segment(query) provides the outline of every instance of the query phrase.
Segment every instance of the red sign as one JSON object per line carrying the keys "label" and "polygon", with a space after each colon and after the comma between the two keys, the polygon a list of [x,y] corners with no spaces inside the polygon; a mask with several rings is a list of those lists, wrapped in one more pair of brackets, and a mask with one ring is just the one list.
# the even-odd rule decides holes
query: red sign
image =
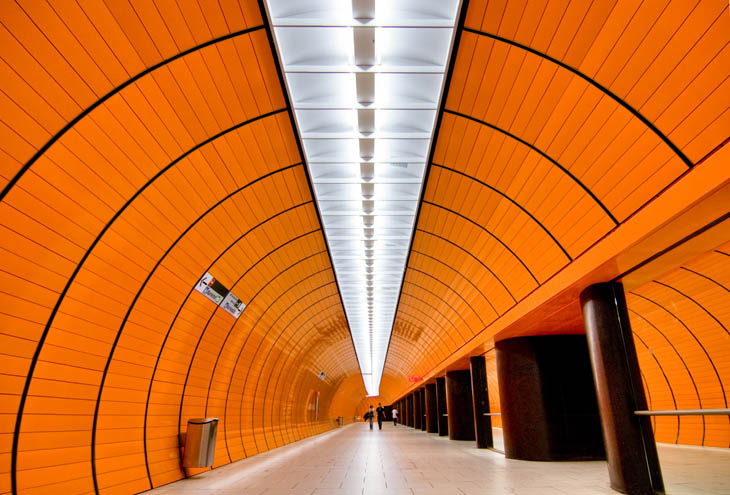
{"label": "red sign", "polygon": [[408,377],[408,381],[411,382],[415,382],[413,383],[419,382],[421,381],[421,377],[413,375],[409,375]]}

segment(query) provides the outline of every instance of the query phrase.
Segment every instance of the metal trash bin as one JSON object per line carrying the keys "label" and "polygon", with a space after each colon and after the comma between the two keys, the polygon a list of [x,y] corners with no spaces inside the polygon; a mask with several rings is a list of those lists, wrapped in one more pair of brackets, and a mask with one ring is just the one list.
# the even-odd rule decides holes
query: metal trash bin
{"label": "metal trash bin", "polygon": [[339,416],[338,419],[338,426],[340,426],[340,427],[344,425],[344,418],[343,416]]}
{"label": "metal trash bin", "polygon": [[215,450],[215,445],[218,422],[218,418],[194,418],[188,420],[185,438],[185,445],[183,457],[183,467],[208,467],[213,465]]}

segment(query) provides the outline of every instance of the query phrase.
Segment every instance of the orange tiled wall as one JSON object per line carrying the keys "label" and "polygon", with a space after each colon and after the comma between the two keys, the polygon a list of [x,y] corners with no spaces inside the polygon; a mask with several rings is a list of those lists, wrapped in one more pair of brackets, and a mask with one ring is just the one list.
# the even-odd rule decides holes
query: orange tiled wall
{"label": "orange tiled wall", "polygon": [[[0,493],[134,493],[181,478],[179,436],[190,417],[220,417],[215,463],[216,467],[334,427],[328,409],[336,390],[358,369],[330,261],[262,15],[256,1],[210,3],[172,2],[163,8],[151,1],[12,3],[0,7],[0,97],[3,110],[0,125],[0,257],[2,261],[0,303]],[[238,320],[193,289],[207,271],[248,304]],[[319,395],[319,420],[314,416]]]}
{"label": "orange tiled wall", "polygon": [[[485,354],[485,360],[487,375],[487,382],[489,397],[490,412],[497,413],[501,412],[499,392],[499,385],[497,375],[497,368],[496,353],[493,348]],[[502,428],[501,416],[496,416],[492,417],[492,426]]]}
{"label": "orange tiled wall", "polygon": [[[627,300],[636,347],[650,409],[661,410],[715,408],[727,408],[730,394],[730,243],[725,245],[628,293]],[[655,417],[653,421],[657,441],[663,442],[723,447],[730,447],[730,418],[726,416],[712,416]]]}

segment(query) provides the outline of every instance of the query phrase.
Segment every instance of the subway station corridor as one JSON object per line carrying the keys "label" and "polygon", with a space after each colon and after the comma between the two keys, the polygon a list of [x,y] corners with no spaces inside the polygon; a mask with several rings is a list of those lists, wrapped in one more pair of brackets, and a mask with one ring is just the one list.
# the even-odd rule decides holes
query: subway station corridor
{"label": "subway station corridor", "polygon": [[[385,423],[382,431],[372,431],[363,423],[356,423],[230,465],[147,492],[152,495],[460,495],[583,495],[612,494],[604,461],[551,463],[547,462],[537,463],[506,459],[500,452],[476,449],[472,442],[455,441],[402,426],[393,427],[392,423]],[[721,495],[730,493],[730,451],[719,449],[660,445],[659,452],[665,475],[667,495]]]}
{"label": "subway station corridor", "polygon": [[[627,493],[634,495],[730,493],[730,3],[726,0],[0,0],[0,495],[126,495],[148,492],[356,494]],[[402,426],[372,433],[354,421],[369,413],[389,416],[396,407]]]}

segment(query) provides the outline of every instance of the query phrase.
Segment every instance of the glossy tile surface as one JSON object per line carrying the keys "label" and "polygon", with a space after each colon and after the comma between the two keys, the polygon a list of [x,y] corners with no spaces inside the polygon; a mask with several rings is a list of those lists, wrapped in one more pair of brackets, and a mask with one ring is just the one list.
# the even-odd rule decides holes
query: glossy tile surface
{"label": "glossy tile surface", "polygon": [[[412,495],[541,494],[616,494],[609,486],[606,462],[546,463],[509,460],[498,452],[475,449],[472,441],[455,441],[389,423],[380,430],[371,431],[363,424],[356,424],[311,438],[159,488],[147,493],[160,494],[226,494],[243,493],[249,495],[305,494],[310,495]],[[730,478],[726,467],[730,464],[730,450],[660,445],[659,451],[668,494],[730,494]],[[500,431],[495,428],[495,444],[501,443]]]}

